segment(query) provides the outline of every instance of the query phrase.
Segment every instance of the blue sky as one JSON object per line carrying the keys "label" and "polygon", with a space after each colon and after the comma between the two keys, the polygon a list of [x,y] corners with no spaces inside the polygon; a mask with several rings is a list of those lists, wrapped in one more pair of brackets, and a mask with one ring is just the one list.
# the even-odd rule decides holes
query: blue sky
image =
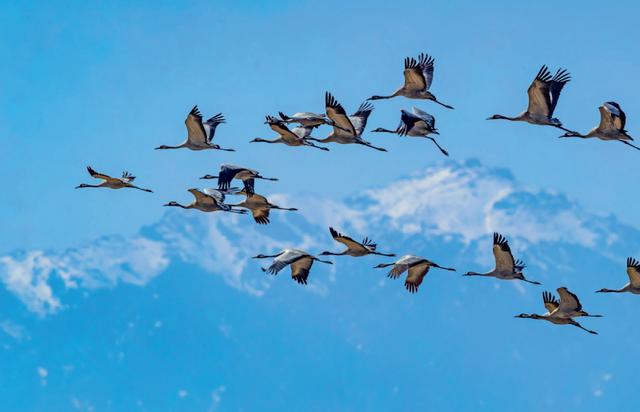
{"label": "blue sky", "polygon": [[[621,1],[607,18],[601,2],[492,2],[321,2],[157,2],[133,5],[129,2],[63,3],[5,1],[0,6],[0,74],[4,80],[0,95],[0,176],[5,184],[0,210],[0,256],[43,249],[58,254],[108,235],[127,239],[162,221],[166,200],[189,201],[188,188],[201,185],[196,177],[216,171],[220,163],[239,163],[281,180],[263,183],[261,191],[286,194],[291,206],[307,195],[340,202],[367,189],[383,187],[444,160],[429,141],[405,140],[389,135],[365,134],[369,141],[390,151],[381,153],[361,147],[331,146],[330,152],[247,143],[255,137],[271,138],[273,133],[262,122],[267,113],[323,110],[323,93],[330,90],[350,113],[369,95],[390,93],[402,83],[403,58],[427,52],[437,59],[433,93],[457,109],[449,111],[434,104],[401,99],[377,101],[367,129],[397,126],[399,111],[415,105],[435,115],[443,144],[456,162],[476,159],[488,168],[500,167],[516,176],[522,190],[565,194],[568,204],[579,203],[581,216],[615,216],[615,221],[634,229],[640,219],[634,177],[639,153],[621,144],[559,139],[557,129],[483,120],[493,113],[516,114],[527,107],[526,90],[541,64],[569,69],[573,79],[564,90],[556,114],[568,128],[585,131],[599,123],[598,105],[611,99],[620,103],[627,114],[630,135],[637,135],[639,57],[633,53],[640,33],[636,20],[638,5]],[[153,404],[150,386],[131,394],[90,389],[81,382],[103,384],[122,371],[81,369],[102,356],[103,341],[112,338],[99,333],[80,335],[77,328],[103,317],[116,335],[130,323],[147,325],[153,333],[156,319],[151,288],[162,288],[144,277],[142,292],[130,286],[87,287],[89,296],[72,295],[60,313],[36,314],[3,288],[3,316],[10,330],[27,329],[12,346],[21,356],[1,355],[14,370],[12,406],[32,411],[49,402],[69,406],[72,393],[83,392],[80,406],[97,405],[98,410],[127,410],[143,397],[150,410],[181,408],[178,403]],[[226,397],[228,410],[257,409],[241,402],[243,394],[230,382],[251,368],[251,362],[241,363],[234,378],[234,353],[215,352],[210,361],[220,367],[206,374],[207,388],[189,388],[190,410],[207,410],[217,396]],[[237,153],[152,150],[159,144],[178,144],[185,137],[184,118],[195,103],[205,116],[223,111],[228,121],[216,131],[221,146],[237,148]],[[203,319],[184,325],[203,310],[224,309],[220,303],[198,306],[189,297],[196,287],[180,288],[180,283],[163,279],[165,290],[178,290],[182,297],[160,301],[182,313],[175,331],[192,333],[191,348],[206,340]],[[135,191],[73,190],[79,182],[89,182],[86,164],[106,173],[134,172],[141,186],[155,189],[153,195]],[[331,374],[322,364],[339,358],[344,376],[367,380],[366,372],[385,374],[384,368],[368,369],[367,358],[355,361],[342,346],[327,346],[324,359],[314,358],[318,384]],[[395,404],[391,395],[383,400],[357,390],[318,404],[317,409],[355,410],[376,409],[375,400],[389,408],[416,409],[413,403]],[[153,344],[158,356],[141,357],[131,368],[140,380],[159,372],[143,366],[162,358],[176,342],[167,337]],[[46,355],[47,342],[67,343],[62,334],[79,337],[90,350],[82,356],[72,350]],[[479,407],[471,401],[446,402],[461,394],[439,383],[449,396],[429,399],[438,409]],[[296,340],[274,308],[267,319],[282,326],[281,335],[263,338],[269,343]],[[340,336],[360,333],[371,338],[373,323],[358,324],[355,332],[347,327],[321,329]],[[119,320],[108,308],[116,302],[127,306],[127,297],[143,301]],[[251,355],[268,357],[265,366],[288,362],[286,351],[270,353],[254,350]],[[241,315],[229,315],[236,331],[248,340],[256,338],[257,329],[242,329]],[[271,308],[298,291],[290,286],[260,304]],[[298,233],[284,221],[256,232]],[[624,273],[601,267],[609,282],[625,282]],[[413,376],[425,379],[406,358],[401,365],[388,362]],[[146,338],[127,343],[133,352],[143,353]],[[43,365],[49,374],[48,386],[40,384],[37,369]],[[74,379],[63,380],[65,364],[74,364]],[[307,398],[336,389],[329,384],[307,394]],[[184,374],[182,382],[171,382],[172,394],[180,390],[190,375]],[[537,296],[516,313],[540,307]],[[201,281],[199,287],[223,288],[223,282]],[[304,218],[313,223],[317,217],[310,202]],[[312,328],[305,328],[302,340],[317,341]],[[534,364],[525,364],[523,370],[539,379]],[[290,362],[283,369],[288,372],[306,366]],[[497,391],[483,405],[503,399]],[[34,390],[34,403],[19,402]],[[555,210],[554,204],[541,202],[538,208]],[[627,327],[613,318],[610,329]],[[531,399],[520,391],[515,403]],[[67,391],[64,396],[51,393],[51,387]],[[163,267],[174,281],[177,270]],[[435,352],[446,357],[445,342]],[[385,359],[378,351],[368,362]],[[592,372],[602,380],[610,371]],[[535,232],[522,237],[534,244]],[[56,294],[69,285],[54,284]],[[452,337],[469,338],[459,329]],[[476,232],[465,242],[481,240]],[[462,374],[451,379],[464,384]],[[160,270],[144,268],[158,277]],[[472,350],[464,356],[483,356]],[[632,248],[619,254],[640,253]],[[167,363],[165,371],[179,367]],[[620,367],[620,358],[609,361]]]}

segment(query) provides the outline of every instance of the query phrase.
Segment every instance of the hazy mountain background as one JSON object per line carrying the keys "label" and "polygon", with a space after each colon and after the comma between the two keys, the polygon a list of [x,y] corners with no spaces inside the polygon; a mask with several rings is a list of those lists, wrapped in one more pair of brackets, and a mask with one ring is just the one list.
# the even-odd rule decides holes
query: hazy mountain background
{"label": "hazy mountain background", "polygon": [[[635,295],[596,295],[595,289],[626,284],[625,257],[640,255],[639,229],[620,223],[615,216],[593,213],[562,194],[522,186],[507,170],[489,168],[474,160],[438,164],[386,185],[358,192],[339,202],[307,196],[270,195],[272,202],[301,209],[298,213],[273,211],[271,226],[257,226],[250,217],[169,209],[160,220],[131,237],[106,236],[67,250],[22,250],[0,257],[0,392],[3,410],[148,410],[347,410],[546,410],[608,410],[640,406],[634,394],[638,374],[632,357],[640,335],[635,327],[640,301]],[[380,251],[417,254],[458,269],[457,273],[432,270],[415,296],[405,292],[402,279],[390,280],[373,265],[394,259],[335,257],[333,266],[316,264],[306,287],[291,281],[288,268],[273,278],[259,269],[269,261],[255,261],[249,257],[293,245],[315,253],[342,248],[329,237],[328,225],[356,238],[369,236],[378,242]],[[607,317],[581,321],[601,334],[594,337],[576,328],[513,318],[518,312],[544,313],[540,292],[566,286],[579,295],[586,310]],[[516,255],[527,262],[527,277],[543,282],[542,286],[459,276],[468,270],[483,271],[492,269],[491,232],[505,233]]]}

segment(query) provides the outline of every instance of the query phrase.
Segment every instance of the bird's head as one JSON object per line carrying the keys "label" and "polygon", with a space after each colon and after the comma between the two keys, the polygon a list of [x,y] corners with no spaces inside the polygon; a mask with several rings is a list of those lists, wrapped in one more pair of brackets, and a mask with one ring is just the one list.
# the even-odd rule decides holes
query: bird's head
{"label": "bird's head", "polygon": [[89,186],[89,185],[82,183],[75,187],[75,189],[82,188],[90,187]]}
{"label": "bird's head", "polygon": [[263,254],[259,254],[257,255],[252,257],[253,259],[257,259],[266,258],[267,256]]}
{"label": "bird's head", "polygon": [[198,179],[214,179],[218,178],[218,176],[214,176],[209,174],[207,174],[203,176]]}
{"label": "bird's head", "polygon": [[502,115],[498,114],[494,114],[486,119],[487,120],[492,120],[505,119],[506,117]]}
{"label": "bird's head", "polygon": [[537,316],[539,315],[531,314],[522,313],[513,317],[518,318],[530,318],[535,319],[539,317]]}
{"label": "bird's head", "polygon": [[260,138],[256,138],[252,140],[248,143],[263,142],[266,140]]}
{"label": "bird's head", "polygon": [[166,207],[167,206],[180,207],[180,203],[179,205],[178,203],[174,201],[170,201],[170,202],[163,205],[164,206]]}
{"label": "bird's head", "polygon": [[319,256],[328,256],[333,254],[332,252],[328,251],[324,251],[320,253]]}
{"label": "bird's head", "polygon": [[372,132],[385,132],[385,129],[380,127],[378,128],[377,128],[373,130],[370,131]]}
{"label": "bird's head", "polygon": [[153,150],[166,149],[170,148],[166,145],[162,145],[157,147]]}
{"label": "bird's head", "polygon": [[477,275],[477,273],[475,272],[470,272],[470,271],[465,273],[461,276],[470,276]]}

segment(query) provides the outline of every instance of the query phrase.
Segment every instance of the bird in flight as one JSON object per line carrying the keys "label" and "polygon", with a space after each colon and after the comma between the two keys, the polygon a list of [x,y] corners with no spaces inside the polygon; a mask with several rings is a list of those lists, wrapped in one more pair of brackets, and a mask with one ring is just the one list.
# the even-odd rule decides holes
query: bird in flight
{"label": "bird in flight", "polygon": [[391,95],[376,95],[372,96],[367,100],[389,99],[398,96],[403,96],[412,99],[423,99],[430,100],[449,109],[453,109],[453,107],[439,101],[429,90],[432,83],[434,71],[434,58],[422,52],[417,59],[410,57],[406,57],[404,63],[404,84]]}
{"label": "bird in flight", "polygon": [[276,254],[268,255],[260,254],[252,258],[256,259],[274,258],[273,263],[267,268],[261,268],[263,272],[275,275],[290,264],[292,279],[298,283],[306,285],[311,267],[315,261],[328,264],[332,264],[332,262],[322,260],[299,249],[287,248]]}
{"label": "bird in flight", "polygon": [[477,276],[492,277],[505,280],[519,280],[538,285],[541,283],[540,282],[528,280],[524,276],[522,272],[526,265],[520,260],[515,260],[513,256],[507,240],[504,236],[498,233],[494,233],[493,238],[493,252],[495,260],[495,268],[490,272],[485,273],[467,272],[462,276]]}
{"label": "bird in flight", "polygon": [[337,232],[334,228],[330,227],[329,229],[330,233],[334,240],[345,245],[347,248],[341,252],[337,253],[326,251],[319,254],[322,256],[327,256],[331,255],[338,256],[346,255],[356,257],[365,256],[370,254],[391,257],[395,256],[395,254],[390,254],[382,253],[377,251],[377,244],[370,239],[365,237],[362,242],[358,242],[349,237]]}
{"label": "bird in flight", "polygon": [[629,292],[633,294],[640,294],[640,262],[634,258],[628,256],[627,261],[627,267],[626,271],[629,279],[628,283],[620,289],[610,289],[604,288],[597,291],[597,292],[602,293],[618,293]]}
{"label": "bird in flight", "polygon": [[195,151],[210,149],[228,151],[236,151],[233,149],[225,149],[216,144],[212,143],[216,129],[219,125],[227,122],[221,112],[204,122],[201,114],[196,104],[187,116],[185,123],[188,133],[187,138],[182,144],[175,146],[162,145],[155,148],[156,150],[188,148]]}
{"label": "bird in flight", "polygon": [[311,126],[300,126],[290,130],[284,122],[271,116],[266,116],[266,120],[265,123],[269,125],[271,129],[279,135],[279,137],[271,140],[260,138],[256,138],[250,141],[250,143],[271,143],[269,144],[279,143],[291,146],[304,146],[313,147],[325,151],[329,151],[329,148],[318,146],[311,142],[311,140],[317,140],[310,136],[313,129]]}
{"label": "bird in flight", "polygon": [[342,105],[328,92],[325,93],[325,103],[327,115],[335,124],[331,133],[325,139],[308,138],[312,140],[323,143],[356,144],[363,145],[379,151],[386,151],[386,149],[374,146],[369,142],[363,140],[361,136],[364,131],[369,116],[373,110],[373,105],[367,102],[362,103],[357,111],[350,116],[347,115]]}
{"label": "bird in flight", "polygon": [[517,318],[523,318],[540,320],[544,320],[555,324],[564,325],[573,325],[592,334],[598,334],[594,331],[585,328],[579,323],[572,318],[579,316],[583,316],[600,317],[597,315],[587,315],[583,314],[582,307],[576,295],[572,293],[565,287],[557,288],[560,297],[560,301],[549,292],[545,291],[542,295],[545,308],[548,310],[544,315],[534,314],[528,314],[524,313],[514,316]]}
{"label": "bird in flight", "polygon": [[571,79],[570,73],[563,69],[558,69],[553,77],[546,65],[543,65],[528,89],[528,97],[529,101],[527,110],[514,117],[512,117],[496,114],[486,120],[503,120],[527,122],[531,124],[552,126],[563,130],[567,132],[574,132],[564,128],[561,121],[553,116],[561,92],[564,87]]}
{"label": "bird in flight", "polygon": [[626,119],[626,115],[618,103],[612,101],[603,103],[599,108],[601,118],[598,126],[592,129],[584,135],[577,132],[568,132],[559,137],[564,138],[571,137],[586,138],[597,138],[606,141],[618,141],[634,148],[640,150],[640,147],[634,145],[628,142],[634,140],[625,129]]}
{"label": "bird in flight", "polygon": [[91,166],[87,166],[87,170],[93,178],[104,180],[102,183],[95,185],[87,184],[83,183],[77,186],[76,189],[85,188],[108,188],[112,189],[131,188],[151,193],[154,193],[149,189],[141,188],[132,184],[136,177],[127,172],[123,172],[121,177],[117,178],[104,174],[96,172]]}
{"label": "bird in flight", "polygon": [[199,178],[201,179],[218,179],[218,189],[222,191],[228,190],[233,179],[237,179],[241,180],[247,193],[253,193],[254,191],[255,179],[258,179],[272,181],[278,181],[278,178],[271,178],[262,176],[258,171],[251,169],[239,166],[227,164],[222,164],[219,173],[216,177],[208,174]]}
{"label": "bird in flight", "polygon": [[225,196],[223,192],[211,188],[199,189],[192,188],[187,190],[194,196],[193,202],[187,205],[183,205],[173,201],[163,205],[169,207],[179,207],[185,209],[194,209],[206,212],[214,212],[219,211],[242,214],[246,214],[246,210],[239,210],[234,208],[234,205],[225,204]]}
{"label": "bird in flight", "polygon": [[435,118],[431,115],[413,106],[411,113],[405,110],[401,110],[401,122],[395,130],[391,130],[383,128],[377,128],[371,131],[374,132],[379,132],[397,134],[400,136],[421,137],[430,139],[445,156],[449,156],[449,153],[445,149],[441,147],[435,139],[428,135],[433,134],[439,135],[439,133],[435,127]]}
{"label": "bird in flight", "polygon": [[297,208],[286,208],[270,203],[266,197],[255,193],[249,193],[245,190],[234,192],[232,194],[242,195],[246,196],[245,200],[237,204],[232,205],[232,206],[244,208],[250,210],[256,223],[261,224],[270,224],[269,216],[271,210],[297,211]]}
{"label": "bird in flight", "polygon": [[379,264],[373,268],[385,268],[391,266],[393,267],[388,274],[389,278],[394,279],[398,278],[403,272],[408,271],[407,277],[405,281],[405,288],[411,293],[416,293],[424,278],[427,274],[430,268],[433,267],[449,271],[455,271],[455,269],[441,266],[424,258],[413,255],[406,255],[395,262]]}

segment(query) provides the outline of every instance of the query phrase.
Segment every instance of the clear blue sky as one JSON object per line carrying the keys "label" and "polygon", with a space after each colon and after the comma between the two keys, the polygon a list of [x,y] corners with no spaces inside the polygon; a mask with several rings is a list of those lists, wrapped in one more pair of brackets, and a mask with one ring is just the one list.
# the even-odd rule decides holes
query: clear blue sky
{"label": "clear blue sky", "polygon": [[[515,115],[527,107],[526,89],[542,64],[569,69],[573,79],[565,88],[555,114],[569,128],[584,132],[599,123],[598,105],[615,99],[627,113],[629,134],[640,138],[638,28],[638,4],[628,1],[606,6],[602,2],[422,1],[313,2],[300,0],[275,2],[241,1],[71,2],[4,1],[0,6],[0,157],[3,194],[0,204],[0,255],[18,250],[64,249],[107,235],[130,235],[159,220],[166,211],[161,205],[170,200],[191,201],[186,189],[202,185],[196,177],[217,171],[220,162],[246,165],[281,180],[260,186],[268,193],[310,194],[336,200],[385,184],[444,159],[430,142],[366,133],[365,138],[390,150],[386,154],[360,147],[330,145],[330,152],[248,143],[254,137],[273,138],[273,132],[263,123],[265,114],[323,110],[324,91],[331,91],[350,113],[369,95],[393,92],[402,82],[403,58],[425,52],[437,59],[432,92],[456,109],[449,111],[430,102],[401,99],[377,101],[366,130],[396,127],[400,110],[416,106],[436,116],[441,142],[455,160],[478,159],[485,165],[508,169],[525,185],[563,193],[597,214],[612,214],[634,227],[640,219],[636,177],[640,153],[616,142],[561,140],[557,129],[484,119],[495,113]],[[79,304],[91,317],[67,309],[65,316],[44,326],[21,306],[0,305],[37,333],[30,338],[45,354],[48,338],[61,345],[61,331],[79,324],[86,328],[98,312],[123,329],[132,318],[155,334],[152,290],[139,313],[105,314],[101,303],[110,290],[98,292],[98,303]],[[217,130],[218,143],[238,152],[153,151],[156,145],[181,143],[185,136],[184,118],[195,103],[206,117],[222,111],[229,122]],[[111,175],[127,170],[136,175],[140,186],[153,188],[153,195],[136,191],[73,190],[78,183],[91,181],[85,170],[86,164]],[[226,376],[206,382],[210,391],[228,392],[223,379],[239,379],[234,367],[250,370],[254,363],[244,358],[239,366],[223,353],[217,362]],[[330,345],[325,357],[338,356],[364,380],[371,364],[355,362]],[[75,381],[97,404],[109,405],[108,395]],[[106,339],[99,329],[77,345],[90,348]],[[259,344],[293,344],[294,336],[268,336]],[[188,294],[191,290],[165,303],[174,307],[194,303]],[[344,409],[376,409],[370,398],[358,400]],[[17,381],[38,380],[34,369],[15,371]],[[188,334],[211,333],[201,318]],[[127,287],[117,302],[126,307],[128,297],[140,298]],[[269,360],[287,359],[285,349],[264,355]],[[117,411],[137,402],[125,397],[114,403]],[[37,363],[63,365],[71,360],[38,358]],[[74,363],[76,369],[95,361],[94,353]],[[469,410],[478,405],[461,399],[452,406]],[[518,312],[539,310],[539,302],[531,300]],[[192,313],[178,313],[174,321],[187,322],[199,308]],[[286,332],[274,307],[268,317]],[[530,363],[525,369],[540,380],[545,376]],[[449,356],[443,334],[438,359]],[[216,404],[213,393],[204,397],[197,405]],[[326,360],[315,358],[309,367],[326,368]],[[243,393],[233,393],[234,406],[240,409]],[[296,405],[315,395],[307,387]],[[306,325],[304,338],[315,340],[312,327]],[[151,410],[181,406],[149,403]],[[104,360],[104,365],[119,357],[117,348]],[[228,321],[242,324],[241,316],[233,313]],[[153,399],[153,388],[144,388],[146,399]],[[168,343],[152,350],[170,353]],[[299,366],[284,361],[287,373]],[[182,380],[199,379],[186,371]],[[329,131],[324,127],[314,133],[321,137]],[[384,374],[385,368],[376,364],[374,372]],[[167,372],[150,368],[149,376]],[[125,375],[113,385],[127,385]],[[26,398],[28,384],[17,391]],[[149,365],[130,365],[136,372]],[[469,377],[487,377],[473,370]],[[145,351],[129,341],[133,351]],[[452,404],[436,403],[440,410]],[[403,366],[412,365],[408,354]],[[333,371],[323,369],[322,379]],[[462,394],[453,390],[450,400]],[[465,360],[454,361],[463,368]]]}
{"label": "clear blue sky", "polygon": [[[584,131],[598,123],[598,104],[614,98],[627,111],[630,134],[637,134],[639,58],[633,52],[639,33],[635,18],[638,8],[631,2],[620,3],[611,11],[616,18],[604,18],[601,2],[581,2],[580,6],[567,2],[399,2],[391,6],[376,1],[348,4],[341,2],[156,2],[134,6],[130,2],[60,3],[8,1],[1,6],[0,26],[3,87],[0,96],[0,157],[5,199],[0,205],[0,222],[6,235],[0,239],[0,251],[69,245],[107,233],[134,233],[141,225],[153,222],[163,213],[162,201],[186,197],[185,188],[199,184],[194,178],[213,171],[224,161],[250,166],[282,179],[275,190],[288,193],[311,192],[334,198],[396,178],[441,159],[429,142],[395,140],[391,135],[368,135],[368,139],[391,150],[385,155],[359,147],[335,147],[328,153],[247,144],[251,138],[272,136],[263,123],[264,114],[305,110],[322,111],[324,90],[331,90],[350,112],[371,94],[392,91],[401,83],[403,57],[425,51],[437,59],[433,93],[457,108],[451,112],[425,101],[416,105],[436,115],[442,141],[455,159],[478,158],[486,164],[510,168],[525,183],[561,191],[604,213],[615,213],[629,223],[640,219],[640,209],[628,206],[638,154],[618,143],[559,141],[556,129],[484,121],[488,115],[517,113],[526,107],[526,89],[541,64],[570,69],[573,79],[565,89],[556,114],[569,127]],[[185,134],[183,120],[193,104],[198,104],[205,116],[223,111],[229,122],[218,130],[219,143],[239,149],[234,155],[217,152],[153,152],[155,145],[181,142]],[[87,163],[109,174],[129,170],[137,174],[140,184],[154,188],[158,194],[85,192],[71,190],[77,183],[88,180],[84,168]],[[400,99],[377,102],[368,128],[396,126],[400,108],[408,108],[416,102]]]}

